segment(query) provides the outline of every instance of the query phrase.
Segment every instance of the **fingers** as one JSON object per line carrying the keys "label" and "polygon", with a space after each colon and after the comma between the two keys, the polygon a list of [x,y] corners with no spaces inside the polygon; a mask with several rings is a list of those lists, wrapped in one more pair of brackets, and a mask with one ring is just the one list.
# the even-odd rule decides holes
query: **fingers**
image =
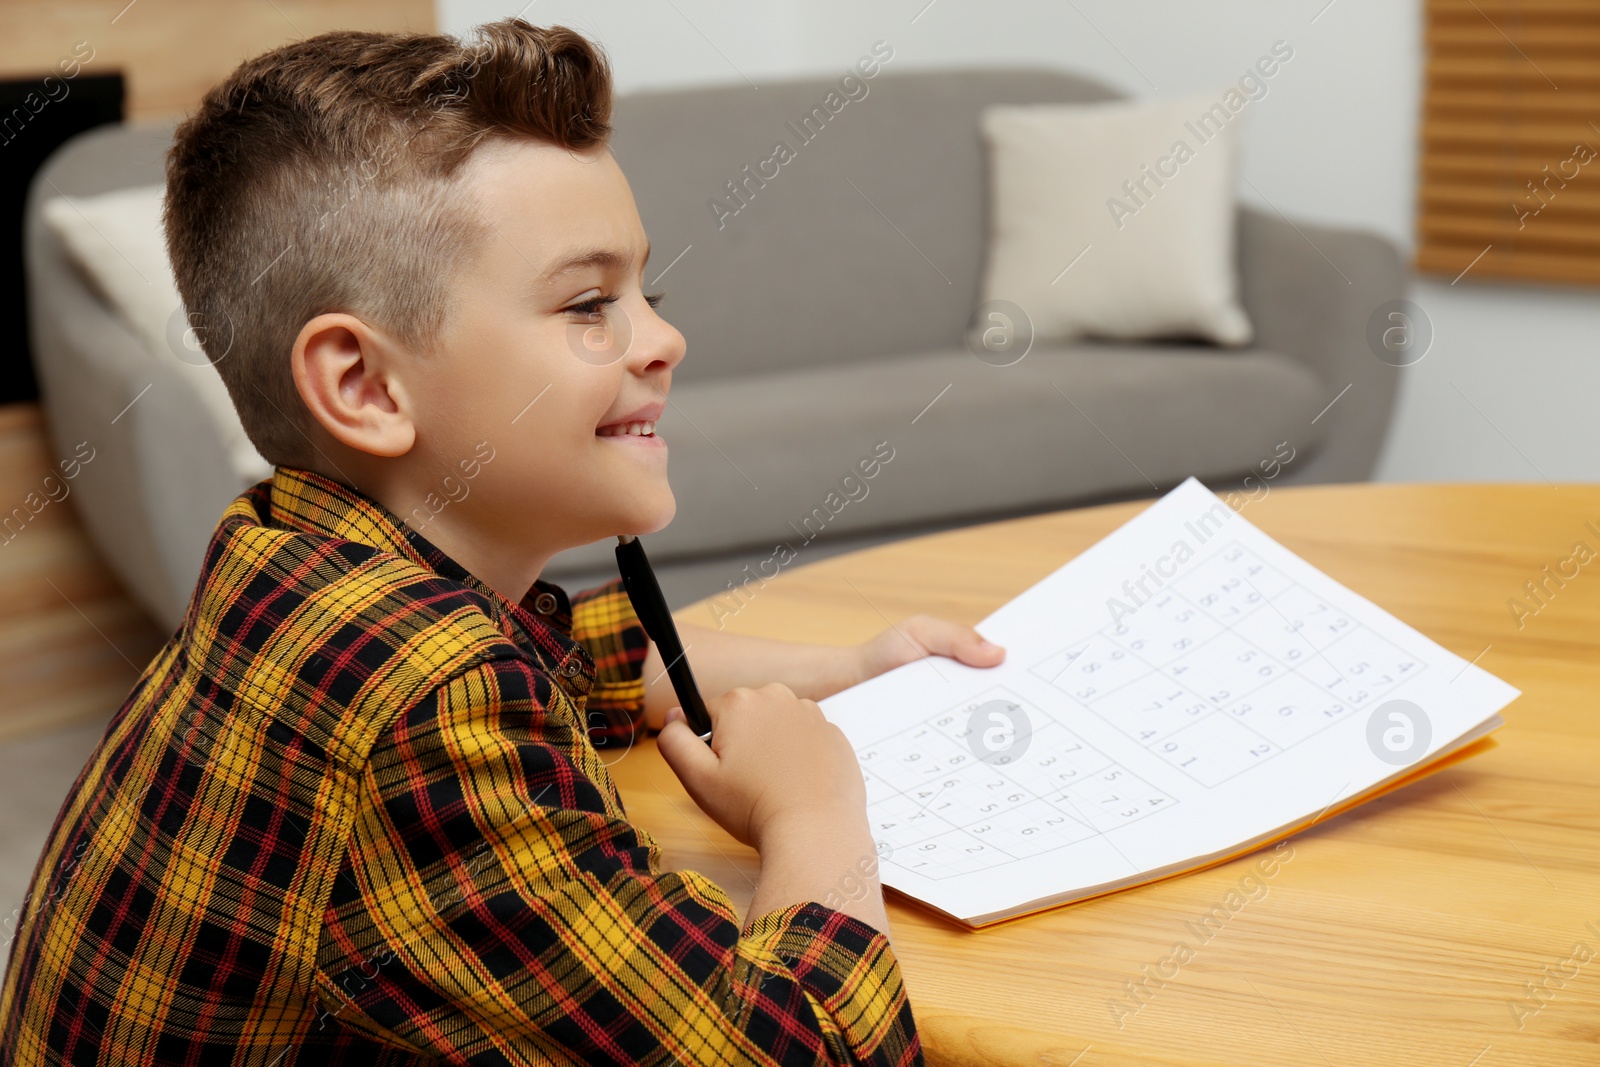
{"label": "fingers", "polygon": [[973,628],[953,621],[926,615],[916,615],[903,621],[900,628],[928,649],[929,654],[943,655],[971,666],[982,667],[994,666],[1003,661],[1005,653],[1004,647],[988,641]]}
{"label": "fingers", "polygon": [[665,723],[657,739],[657,747],[668,766],[687,787],[716,771],[718,757],[688,724],[680,707],[668,710]]}

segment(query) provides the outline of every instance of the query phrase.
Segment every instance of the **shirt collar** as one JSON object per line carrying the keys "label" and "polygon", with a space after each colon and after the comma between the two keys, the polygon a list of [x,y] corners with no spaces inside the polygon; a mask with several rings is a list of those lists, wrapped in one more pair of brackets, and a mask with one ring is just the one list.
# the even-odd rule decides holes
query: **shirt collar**
{"label": "shirt collar", "polygon": [[[278,466],[266,483],[268,512],[262,519],[271,526],[355,542],[397,555],[481,594],[490,604],[493,621],[514,640],[548,660],[561,682],[587,693],[595,681],[595,665],[581,645],[572,640],[572,604],[562,586],[540,579],[515,604],[472,574],[393,512],[364,494],[314,471]],[[560,635],[552,642],[551,630]]]}

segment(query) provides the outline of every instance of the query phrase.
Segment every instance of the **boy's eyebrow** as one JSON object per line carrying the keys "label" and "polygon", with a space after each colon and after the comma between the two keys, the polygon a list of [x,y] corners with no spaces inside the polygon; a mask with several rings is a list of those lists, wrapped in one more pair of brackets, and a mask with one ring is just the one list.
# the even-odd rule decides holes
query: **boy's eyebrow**
{"label": "boy's eyebrow", "polygon": [[[602,248],[589,248],[582,250],[563,260],[541,275],[537,280],[538,285],[546,285],[552,283],[559,275],[592,267],[599,267],[609,270],[624,270],[632,263],[632,257],[612,249]],[[647,239],[644,261],[648,263],[651,247]]]}

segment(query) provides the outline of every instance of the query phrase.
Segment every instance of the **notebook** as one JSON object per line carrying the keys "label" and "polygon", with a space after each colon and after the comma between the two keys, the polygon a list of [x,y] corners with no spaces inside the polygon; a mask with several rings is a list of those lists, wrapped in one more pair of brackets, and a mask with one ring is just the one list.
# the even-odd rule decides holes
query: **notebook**
{"label": "notebook", "polygon": [[847,734],[860,760],[883,884],[960,923],[974,928],[1203,868],[1261,847],[1444,765],[1504,722],[1499,713],[1520,691],[1454,654],[1300,559],[1191,478],[1130,521],[977,624],[978,632],[1008,648],[1004,664],[983,670],[941,656],[920,659],[821,701],[824,714]]}

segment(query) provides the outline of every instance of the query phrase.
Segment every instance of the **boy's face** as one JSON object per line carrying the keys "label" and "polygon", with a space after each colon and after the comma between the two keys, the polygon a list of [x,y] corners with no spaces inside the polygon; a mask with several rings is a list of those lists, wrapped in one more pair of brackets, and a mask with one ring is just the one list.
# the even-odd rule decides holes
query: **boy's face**
{"label": "boy's face", "polygon": [[459,512],[450,518],[500,542],[550,552],[622,533],[647,534],[670,523],[676,505],[667,478],[667,445],[660,437],[623,432],[660,419],[673,369],[686,354],[683,335],[657,315],[640,287],[649,248],[628,183],[607,147],[580,152],[526,141],[494,141],[475,151],[460,179],[461,194],[490,229],[453,280],[444,327],[436,348],[417,359],[410,377],[418,460],[453,481],[435,492]]}

